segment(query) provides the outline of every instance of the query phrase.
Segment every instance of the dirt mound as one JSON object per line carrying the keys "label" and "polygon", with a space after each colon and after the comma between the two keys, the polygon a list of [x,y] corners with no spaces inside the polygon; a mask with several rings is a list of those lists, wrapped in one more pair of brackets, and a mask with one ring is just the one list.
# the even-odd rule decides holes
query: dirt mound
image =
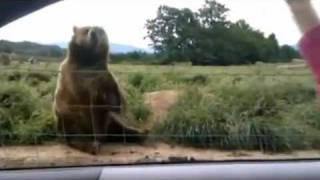
{"label": "dirt mound", "polygon": [[181,92],[176,90],[162,90],[164,91],[159,91],[147,93],[144,95],[145,103],[146,105],[150,107],[152,114],[150,118],[154,121],[160,121],[164,119],[168,113],[168,112],[172,106],[176,103]]}

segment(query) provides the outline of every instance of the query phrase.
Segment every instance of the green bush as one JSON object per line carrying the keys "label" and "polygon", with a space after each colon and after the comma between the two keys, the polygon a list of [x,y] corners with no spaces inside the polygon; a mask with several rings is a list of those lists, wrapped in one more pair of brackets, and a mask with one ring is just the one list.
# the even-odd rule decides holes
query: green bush
{"label": "green bush", "polygon": [[[157,132],[171,135],[168,139],[180,143],[203,147],[211,147],[225,149],[242,149],[272,151],[283,151],[304,148],[309,148],[313,143],[306,133],[311,130],[313,125],[304,125],[305,129],[302,129],[301,123],[296,123],[297,114],[301,116],[307,114],[307,109],[297,112],[294,111],[298,105],[312,101],[315,97],[315,93],[313,88],[307,84],[302,84],[294,82],[274,82],[270,83],[261,81],[259,78],[239,82],[238,84],[221,83],[212,87],[207,92],[195,87],[190,87],[180,99],[178,103],[170,112],[166,121],[158,127]],[[287,114],[296,114],[292,119],[288,119]],[[315,111],[311,111],[308,116],[315,116]],[[314,123],[319,121],[311,121]]]}
{"label": "green bush", "polygon": [[52,75],[48,73],[42,72],[31,72],[26,74],[27,79],[35,79],[42,82],[49,82],[51,79]]}
{"label": "green bush", "polygon": [[12,82],[8,83],[2,83],[0,90],[0,128],[1,142],[5,144],[34,144],[40,143],[53,137],[51,134],[54,132],[54,121],[51,113],[50,102],[44,102],[39,98],[34,90],[28,86],[24,84],[16,82]]}
{"label": "green bush", "polygon": [[149,108],[144,103],[144,98],[142,93],[138,90],[130,85],[126,87],[126,91],[127,97],[126,95],[128,108],[129,113],[131,113],[133,117],[132,117],[135,122],[137,123],[141,123],[146,122],[151,112]]}
{"label": "green bush", "polygon": [[135,88],[141,87],[142,84],[144,79],[144,75],[141,73],[137,73],[135,74],[134,74],[130,76],[129,75],[128,81],[132,86],[137,87]]}
{"label": "green bush", "polygon": [[1,65],[5,66],[9,66],[11,64],[11,60],[9,55],[7,54],[1,53],[0,56],[0,61]]}
{"label": "green bush", "polygon": [[53,95],[55,91],[56,85],[56,79],[53,79],[49,82],[42,83],[40,84],[36,87],[35,88],[38,93],[40,97],[50,96],[51,98],[50,102],[52,102],[53,98]]}
{"label": "green bush", "polygon": [[190,77],[186,77],[182,78],[182,82],[189,84],[196,84],[203,85],[207,85],[209,81],[209,79],[207,75],[203,75],[199,74],[198,75],[194,75]]}
{"label": "green bush", "polygon": [[313,101],[309,101],[311,102],[302,103],[297,105],[293,105],[289,108],[292,110],[282,112],[281,115],[287,122],[294,126],[299,127],[300,132],[305,138],[304,142],[305,146],[307,146],[311,148],[320,148],[320,115],[319,106]]}
{"label": "green bush", "polygon": [[22,76],[22,73],[20,72],[10,72],[3,74],[7,77],[7,81],[16,81],[21,80]]}
{"label": "green bush", "polygon": [[49,82],[51,79],[52,75],[48,73],[44,72],[24,72],[14,71],[16,72],[11,72],[6,74],[8,82],[9,81],[24,81],[31,85],[37,85],[41,83],[42,82]]}
{"label": "green bush", "polygon": [[130,74],[128,78],[128,83],[134,87],[138,89],[142,92],[146,92],[154,90],[161,84],[161,80],[158,75],[146,73],[133,73],[135,74]]}
{"label": "green bush", "polygon": [[[320,148],[320,112],[315,105],[315,92],[313,83],[307,78],[248,76],[235,77],[231,76],[210,76],[198,74],[188,74],[189,68],[184,71],[165,71],[161,73],[146,73],[144,69],[137,73],[119,74],[120,83],[125,87],[126,97],[128,101],[129,121],[137,125],[144,125],[150,116],[151,111],[144,103],[144,93],[164,89],[182,89],[186,92],[180,97],[178,103],[171,108],[166,121],[159,122],[154,130],[166,140],[199,147],[208,147],[224,149],[241,149],[271,151],[275,152],[297,149]],[[51,109],[56,82],[56,78],[50,74],[36,73],[8,72],[0,76],[1,81],[0,92],[0,143],[7,144],[38,144],[48,140],[53,140],[55,132],[55,124]],[[271,68],[263,71],[269,71]]]}

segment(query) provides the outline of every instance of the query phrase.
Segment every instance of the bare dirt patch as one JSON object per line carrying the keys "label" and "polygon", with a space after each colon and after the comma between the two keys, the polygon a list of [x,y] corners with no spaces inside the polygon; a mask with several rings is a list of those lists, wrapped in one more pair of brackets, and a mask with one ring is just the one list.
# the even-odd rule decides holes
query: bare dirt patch
{"label": "bare dirt patch", "polygon": [[164,119],[168,113],[168,112],[172,106],[176,103],[181,92],[176,90],[162,90],[164,91],[159,91],[147,93],[144,96],[145,100],[145,104],[150,107],[151,111],[151,115],[150,119],[152,119],[154,123],[155,122],[158,122]]}
{"label": "bare dirt patch", "polygon": [[320,151],[297,151],[289,153],[270,154],[257,151],[223,151],[212,149],[200,149],[173,145],[162,143],[155,143],[153,144],[144,145],[124,144],[111,144],[103,146],[102,151],[99,155],[95,156],[80,152],[63,145],[58,144],[35,146],[24,146],[4,147],[0,148],[0,167],[5,168],[42,167],[45,166],[49,167],[66,166],[91,165],[100,164],[116,164],[162,162],[192,161],[207,160],[213,161],[222,160],[260,160],[283,159],[316,158],[320,158]]}

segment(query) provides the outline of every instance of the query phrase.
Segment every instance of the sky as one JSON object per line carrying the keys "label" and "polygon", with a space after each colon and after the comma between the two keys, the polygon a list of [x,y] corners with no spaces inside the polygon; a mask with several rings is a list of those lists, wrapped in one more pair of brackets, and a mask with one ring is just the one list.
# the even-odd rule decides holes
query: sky
{"label": "sky", "polygon": [[[14,41],[30,41],[47,44],[63,42],[68,42],[71,38],[73,26],[97,25],[104,27],[112,43],[131,45],[141,48],[147,48],[150,41],[143,39],[146,35],[146,30],[144,27],[147,19],[155,18],[158,6],[164,4],[179,8],[189,8],[193,10],[199,9],[205,0],[64,0],[64,1],[51,5],[24,17],[7,25],[0,29],[0,39],[4,39]],[[227,6],[230,10],[229,15],[229,19],[233,21],[244,19],[253,27],[267,34],[275,33],[281,45],[282,44],[289,44],[294,45],[302,37],[292,18],[292,16],[284,0],[216,0]],[[313,0],[313,4],[318,12],[320,11],[320,0]]]}

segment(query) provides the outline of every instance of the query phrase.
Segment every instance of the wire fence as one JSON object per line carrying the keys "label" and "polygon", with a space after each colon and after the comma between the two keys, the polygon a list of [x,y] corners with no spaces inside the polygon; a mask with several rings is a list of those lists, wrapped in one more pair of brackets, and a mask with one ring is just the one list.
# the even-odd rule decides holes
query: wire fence
{"label": "wire fence", "polygon": [[[205,135],[197,134],[192,135],[184,134],[154,134],[156,133],[148,134],[135,134],[117,133],[113,133],[93,134],[77,134],[51,133],[29,133],[27,134],[33,137],[77,137],[81,138],[90,137],[125,137],[123,136],[130,137],[145,137],[158,139],[163,138],[201,138],[232,137],[273,137],[275,136],[264,134],[257,134],[253,135],[247,134],[209,134]],[[23,133],[2,133],[1,132],[0,137],[6,137],[20,135],[26,135]],[[302,134],[301,135],[297,134],[293,134],[292,137],[319,137],[319,134],[310,135],[306,135]],[[284,131],[285,129],[281,128],[278,129]],[[33,143],[36,144],[38,143]]]}
{"label": "wire fence", "polygon": [[[164,74],[168,73],[183,74],[187,73],[190,74],[197,74],[209,76],[256,76],[285,77],[297,77],[312,76],[311,72],[306,72],[284,73],[280,73],[282,72],[274,73],[264,73],[257,71],[258,72],[245,73],[241,72],[237,73],[221,72],[197,72],[187,71],[189,72],[179,70],[171,69],[172,70],[162,71],[157,71],[143,72],[145,74]],[[0,72],[2,73],[9,72],[15,72],[30,73],[34,72],[39,73],[45,73],[55,75],[57,75],[62,72],[58,70],[54,70],[47,68],[38,69],[36,68],[13,68],[9,67],[7,68],[0,68]],[[89,74],[87,73],[94,74],[99,74],[106,73],[106,70],[78,70],[76,71],[69,71],[70,73]],[[120,74],[140,73],[142,72],[137,71],[123,71],[119,70],[121,71],[115,71],[115,73]]]}
{"label": "wire fence", "polygon": [[[239,143],[238,149],[247,149],[247,146],[242,146],[241,143],[247,143],[252,140],[252,147],[253,149],[257,147],[262,150],[268,148],[277,150],[277,141],[283,141],[280,148],[284,146],[290,149],[289,145],[284,144],[286,143],[281,136],[281,132],[287,135],[286,132],[290,133],[290,138],[294,138],[298,141],[304,138],[320,139],[319,134],[308,134],[300,132],[290,132],[291,128],[281,127],[273,127],[271,131],[277,131],[277,133],[269,133],[270,129],[269,130],[266,123],[266,129],[262,128],[260,132],[250,133],[210,133],[210,131],[206,134],[201,133],[196,130],[190,133],[186,132],[168,133],[163,133],[153,132],[137,134],[132,134],[124,132],[112,133],[97,133],[95,128],[94,115],[90,114],[91,125],[88,125],[91,133],[79,133],[80,131],[69,133],[65,129],[64,132],[52,132],[48,133],[38,132],[29,133],[16,131],[12,132],[7,132],[0,129],[0,136],[1,144],[0,152],[0,158],[3,159],[3,164],[0,163],[0,166],[5,167],[12,158],[7,154],[12,154],[5,148],[12,146],[10,140],[17,136],[30,136],[34,143],[28,143],[36,145],[42,143],[42,139],[63,138],[84,138],[119,137],[124,139],[119,142],[125,144],[129,143],[126,138],[135,137],[142,137],[147,138],[152,141],[165,140],[171,139],[178,143],[186,140],[192,144],[197,144],[201,146],[205,145],[206,147],[215,146],[221,147],[220,143],[225,143],[225,147],[229,145],[231,150],[234,145]],[[260,72],[244,73],[230,73],[226,72],[212,73],[200,73],[198,72],[194,74],[201,74],[207,76],[214,76],[221,77],[232,76],[230,77],[245,76],[286,77],[311,77],[311,73],[307,72],[291,73],[264,73]],[[90,109],[112,111],[120,111],[125,107],[105,104],[94,105],[92,104],[67,104],[68,108],[75,108],[75,114],[82,110]],[[27,73],[45,73],[53,76],[61,73],[61,71],[44,68],[45,69],[27,68],[15,68],[9,67],[7,68],[0,68],[0,73],[20,72]],[[41,156],[42,152],[37,145],[33,154],[28,157],[34,158],[36,162],[36,166],[41,166]],[[25,103],[6,102],[4,99],[0,104],[0,108],[13,108],[19,106],[25,106]],[[97,74],[101,74],[107,72],[104,70],[99,71],[91,70],[86,70],[84,71],[72,71],[72,73]],[[123,74],[138,73],[134,71],[117,71],[116,73]],[[172,73],[173,71],[162,72],[152,71],[146,73],[154,74],[155,73],[163,74],[168,73]],[[0,109],[0,118],[2,113],[5,113],[6,109]],[[5,127],[6,125],[1,124],[1,119],[0,121],[0,127]],[[174,72],[177,74],[186,72]],[[9,122],[12,123],[22,123],[20,122]],[[18,142],[12,144],[19,144],[19,140]],[[2,147],[5,151],[1,151]],[[193,72],[187,72],[191,74]]]}

